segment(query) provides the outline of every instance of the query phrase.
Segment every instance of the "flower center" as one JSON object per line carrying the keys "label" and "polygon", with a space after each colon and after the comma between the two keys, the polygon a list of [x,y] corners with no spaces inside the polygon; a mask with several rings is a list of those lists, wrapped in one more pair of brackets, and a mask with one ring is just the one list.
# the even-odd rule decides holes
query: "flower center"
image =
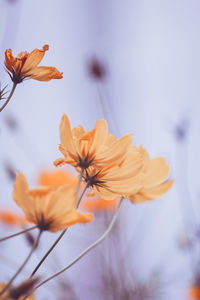
{"label": "flower center", "polygon": [[94,157],[90,159],[89,160],[89,155],[87,154],[88,155],[84,158],[80,157],[79,153],[78,155],[79,161],[78,166],[82,168],[82,169],[86,169],[90,166],[94,159]]}

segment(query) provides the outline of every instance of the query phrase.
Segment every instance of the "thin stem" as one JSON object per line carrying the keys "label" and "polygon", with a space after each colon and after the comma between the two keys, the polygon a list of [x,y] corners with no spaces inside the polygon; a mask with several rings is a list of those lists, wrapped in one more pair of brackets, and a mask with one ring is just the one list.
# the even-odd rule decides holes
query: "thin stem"
{"label": "thin stem", "polygon": [[18,84],[14,82],[10,93],[7,99],[0,109],[0,112],[4,109],[11,99],[17,85]]}
{"label": "thin stem", "polygon": [[62,231],[62,232],[50,248],[46,253],[38,264],[33,271],[30,276],[30,278],[34,276],[34,275],[40,267],[44,261],[45,261],[48,256],[52,251],[64,235],[68,228],[67,228]]}
{"label": "thin stem", "polygon": [[[63,230],[59,236],[50,248],[46,253],[38,264],[33,271],[30,276],[30,278],[34,276],[34,275],[40,267],[42,264],[46,259],[58,243],[64,235],[68,229],[68,226],[67,228]],[[77,202],[77,209],[85,192],[89,185],[89,181],[85,186]]]}
{"label": "thin stem", "polygon": [[[34,290],[38,289],[40,287],[52,279],[56,277],[68,269],[77,262],[85,255],[91,250],[104,240],[108,235],[112,229],[117,219],[121,205],[122,202],[124,198],[122,197],[115,213],[107,229],[106,230],[99,239],[98,239],[87,248],[78,256],[68,265],[64,268],[54,274],[36,286]],[[27,298],[30,295],[27,295],[23,300]]]}
{"label": "thin stem", "polygon": [[79,206],[83,196],[90,184],[89,180],[84,187],[79,198],[77,202],[77,209]]}
{"label": "thin stem", "polygon": [[2,290],[1,289],[0,296],[2,296],[6,290],[10,287],[12,283],[19,274],[23,269],[31,257],[34,251],[37,247],[39,242],[39,240],[41,236],[42,231],[40,230],[37,238],[30,252],[23,263],[19,268],[14,275]]}
{"label": "thin stem", "polygon": [[84,168],[82,168],[81,171],[77,185],[74,193],[76,195],[78,193],[80,186],[84,171]]}
{"label": "thin stem", "polygon": [[37,226],[32,226],[34,227],[27,228],[24,230],[8,236],[0,239],[0,242],[7,240],[11,238],[22,234],[30,231],[37,228]]}

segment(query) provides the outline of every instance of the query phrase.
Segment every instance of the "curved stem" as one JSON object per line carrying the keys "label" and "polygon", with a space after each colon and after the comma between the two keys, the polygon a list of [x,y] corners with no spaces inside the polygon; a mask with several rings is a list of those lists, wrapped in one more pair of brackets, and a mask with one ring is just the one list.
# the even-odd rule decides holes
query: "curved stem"
{"label": "curved stem", "polygon": [[7,240],[11,238],[22,234],[30,231],[37,228],[37,226],[32,226],[34,227],[27,228],[22,231],[19,232],[5,237],[0,239],[0,242]]}
{"label": "curved stem", "polygon": [[14,275],[2,290],[1,290],[0,295],[1,297],[4,293],[10,286],[15,279],[23,269],[29,260],[33,253],[36,248],[37,248],[39,241],[42,231],[39,231],[38,237],[37,238],[30,252],[23,263],[19,268]]}
{"label": "curved stem", "polygon": [[11,99],[17,85],[18,84],[14,82],[10,93],[7,99],[0,109],[0,112],[4,109]]}
{"label": "curved stem", "polygon": [[[67,226],[67,228],[63,230],[59,236],[50,248],[46,253],[38,264],[33,271],[30,276],[30,278],[34,276],[34,275],[40,267],[42,264],[46,259],[58,243],[64,235],[66,232],[68,228]],[[89,183],[87,183],[84,188],[77,202],[77,209],[85,192],[89,185]]]}
{"label": "curved stem", "polygon": [[[85,255],[91,250],[104,240],[108,235],[112,229],[117,219],[121,205],[122,202],[124,198],[122,197],[115,213],[107,229],[106,230],[99,239],[98,239],[87,248],[78,256],[69,264],[64,268],[54,274],[45,280],[40,283],[40,284],[36,286],[34,290],[38,289],[40,287],[52,279],[56,277],[68,269],[77,262]],[[27,295],[23,300],[27,298],[30,295]]]}

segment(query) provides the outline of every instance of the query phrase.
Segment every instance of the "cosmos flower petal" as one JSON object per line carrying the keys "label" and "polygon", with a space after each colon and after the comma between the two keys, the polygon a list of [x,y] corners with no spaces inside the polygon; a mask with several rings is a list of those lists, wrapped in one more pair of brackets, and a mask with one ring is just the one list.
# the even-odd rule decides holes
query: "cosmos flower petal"
{"label": "cosmos flower petal", "polygon": [[71,161],[65,158],[58,158],[60,159],[56,159],[54,162],[54,165],[57,166],[63,166],[65,164],[71,163],[69,162]]}
{"label": "cosmos flower petal", "polygon": [[94,128],[94,136],[91,145],[89,149],[90,152],[97,152],[99,148],[100,148],[102,144],[104,144],[107,137],[108,132],[108,128],[107,123],[105,120],[98,120]]}
{"label": "cosmos flower petal", "polygon": [[62,147],[66,150],[72,153],[76,153],[76,149],[74,145],[71,128],[70,122],[66,114],[65,113],[62,117],[60,124],[60,138]]}
{"label": "cosmos flower petal", "polygon": [[12,50],[11,49],[7,49],[5,52],[5,59],[4,63],[7,69],[11,72],[12,72],[12,69],[14,62],[15,59],[12,54]]}
{"label": "cosmos flower petal", "polygon": [[131,145],[132,141],[132,134],[127,134],[129,135],[124,136],[117,141],[111,143],[106,149],[106,150],[99,153],[97,153],[95,160],[96,164],[101,166],[102,164],[115,162],[118,160],[122,159],[124,154],[129,146]]}
{"label": "cosmos flower petal", "polygon": [[13,191],[12,196],[16,203],[20,206],[24,208],[26,207],[26,203],[28,195],[28,191],[29,189],[28,184],[25,177],[22,173],[19,172],[18,174],[15,182]]}
{"label": "cosmos flower petal", "polygon": [[35,49],[30,53],[29,53],[25,62],[21,70],[23,74],[25,74],[36,68],[43,58],[45,53],[49,48],[49,46],[48,45],[44,45],[42,50],[36,49]]}
{"label": "cosmos flower petal", "polygon": [[53,79],[59,79],[63,78],[62,73],[60,73],[57,69],[57,68],[49,66],[40,66],[30,70],[26,75],[27,76],[33,79],[40,81],[49,81]]}
{"label": "cosmos flower petal", "polygon": [[71,212],[70,213],[70,214],[67,213],[62,215],[62,219],[54,220],[53,225],[50,231],[55,232],[57,231],[66,229],[68,227],[73,225],[77,223],[87,223],[92,221],[93,220],[93,216],[90,214],[85,213],[81,213],[80,211],[75,210]]}
{"label": "cosmos flower petal", "polygon": [[149,166],[145,176],[144,183],[143,181],[144,186],[149,187],[157,185],[163,182],[167,177],[169,173],[169,167],[166,162],[166,160],[162,157],[158,157],[149,161]]}
{"label": "cosmos flower petal", "polygon": [[142,191],[143,195],[146,195],[144,196],[150,199],[157,199],[159,198],[170,189],[174,182],[174,180],[169,180],[157,186],[152,187],[148,188],[144,188]]}
{"label": "cosmos flower petal", "polygon": [[169,180],[157,186],[150,188],[145,188],[143,189],[138,193],[131,196],[129,196],[129,200],[134,203],[139,203],[144,202],[150,200],[158,199],[162,197],[161,196],[169,190],[174,182],[174,180]]}
{"label": "cosmos flower petal", "polygon": [[146,202],[147,200],[151,200],[149,199],[143,195],[143,194],[139,192],[139,193],[129,196],[128,197],[128,198],[131,202],[136,204],[139,203]]}

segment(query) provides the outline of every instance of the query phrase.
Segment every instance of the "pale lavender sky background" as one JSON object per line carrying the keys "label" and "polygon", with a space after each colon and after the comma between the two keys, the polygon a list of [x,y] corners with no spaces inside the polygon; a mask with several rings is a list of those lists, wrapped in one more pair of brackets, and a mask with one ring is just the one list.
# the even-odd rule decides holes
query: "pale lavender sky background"
{"label": "pale lavender sky background", "polygon": [[[200,1],[170,0],[165,1],[131,0],[76,0],[70,1],[34,0],[18,0],[12,1],[0,0],[0,59],[1,65],[0,74],[2,83],[7,83],[8,77],[3,68],[4,50],[12,47],[14,55],[23,50],[30,51],[35,48],[39,48],[46,44],[50,44],[50,48],[41,64],[55,66],[64,73],[64,79],[43,83],[31,80],[19,85],[12,100],[1,114],[0,123],[0,140],[1,144],[0,161],[3,166],[6,161],[25,174],[30,182],[34,185],[39,171],[42,167],[51,167],[53,161],[61,155],[58,150],[59,138],[58,128],[62,114],[67,112],[73,126],[81,124],[88,129],[93,127],[97,119],[102,117],[97,86],[88,75],[87,62],[92,57],[97,57],[107,65],[108,75],[103,87],[103,94],[110,102],[117,127],[114,134],[121,135],[134,132],[134,142],[138,145],[142,144],[152,156],[165,156],[171,167],[171,177],[176,179],[174,187],[162,200],[135,206],[126,203],[127,211],[124,207],[124,214],[129,215],[124,221],[130,241],[133,236],[138,240],[138,247],[133,249],[133,255],[137,257],[136,271],[144,277],[153,269],[165,264],[169,278],[174,273],[190,273],[187,264],[186,257],[176,252],[176,237],[184,231],[183,221],[191,229],[191,207],[188,200],[194,203],[198,220],[200,213],[199,170],[200,164],[199,155],[200,147],[199,136],[200,120],[199,116],[200,82],[200,37]],[[2,166],[0,170],[0,180],[1,204],[6,205],[13,205],[11,197],[12,187]],[[178,144],[174,137],[175,126],[185,120],[190,124],[186,141]],[[176,300],[183,299],[182,288],[187,278],[181,276],[179,283],[166,294],[166,299]],[[20,128],[14,135],[5,124],[5,119],[9,116],[15,116]],[[182,206],[187,213],[182,217]],[[144,234],[140,235],[141,226]],[[186,185],[186,181],[189,186],[189,192]],[[120,127],[120,134],[116,130]],[[75,232],[80,229],[71,229]],[[0,280],[4,278],[1,273]]]}

